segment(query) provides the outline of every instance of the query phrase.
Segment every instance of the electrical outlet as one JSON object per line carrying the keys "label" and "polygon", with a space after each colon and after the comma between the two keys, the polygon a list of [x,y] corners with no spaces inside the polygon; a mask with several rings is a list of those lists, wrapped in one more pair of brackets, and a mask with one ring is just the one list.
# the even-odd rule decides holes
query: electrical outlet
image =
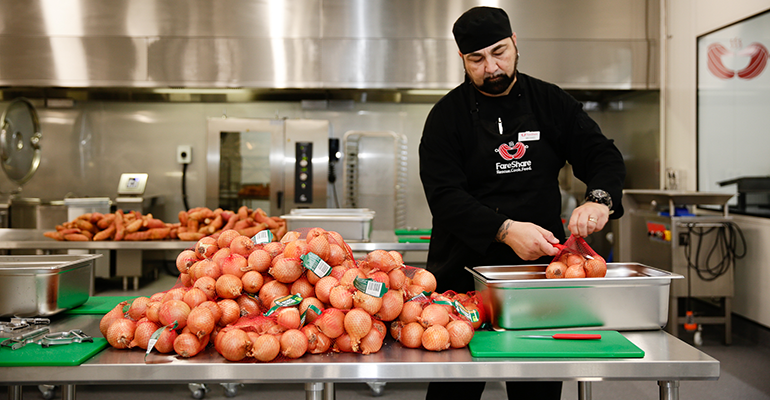
{"label": "electrical outlet", "polygon": [[179,145],[177,148],[177,162],[180,164],[190,164],[192,159],[192,149],[190,145]]}

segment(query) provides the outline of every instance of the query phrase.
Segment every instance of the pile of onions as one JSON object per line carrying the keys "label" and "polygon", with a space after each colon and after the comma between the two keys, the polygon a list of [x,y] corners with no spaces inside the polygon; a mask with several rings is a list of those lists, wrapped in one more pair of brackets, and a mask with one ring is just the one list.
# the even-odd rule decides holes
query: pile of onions
{"label": "pile of onions", "polygon": [[[114,348],[147,348],[150,336],[159,329],[164,328],[152,350],[164,353],[174,352],[181,357],[193,357],[203,351],[210,341],[223,357],[231,361],[267,362],[283,358],[298,358],[308,354],[322,354],[332,350],[368,354],[379,352],[387,335],[386,323],[393,322],[390,333],[405,346],[438,351],[451,347],[465,347],[474,333],[472,325],[444,306],[409,300],[416,295],[433,292],[436,287],[435,277],[426,270],[404,266],[402,256],[395,251],[374,250],[357,263],[348,246],[337,232],[313,228],[304,234],[295,231],[284,234],[279,241],[258,245],[235,229],[226,229],[201,239],[191,249],[180,252],[175,263],[180,273],[179,284],[167,291],[119,304],[102,319],[99,328]],[[306,269],[301,258],[311,251],[331,266],[331,273],[323,278]],[[359,291],[354,284],[357,279],[368,279],[382,283],[387,290],[381,298]],[[302,303],[292,306],[279,306],[276,300],[290,295],[301,295]],[[478,309],[478,305],[470,302],[465,307]]]}

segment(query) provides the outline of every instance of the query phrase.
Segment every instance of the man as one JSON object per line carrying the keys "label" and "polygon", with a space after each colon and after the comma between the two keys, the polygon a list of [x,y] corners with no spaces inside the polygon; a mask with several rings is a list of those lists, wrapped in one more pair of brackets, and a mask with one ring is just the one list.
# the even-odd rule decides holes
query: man
{"label": "man", "polygon": [[[568,160],[576,176],[587,184],[586,201],[573,211],[568,226],[571,233],[584,237],[603,228],[610,218],[619,218],[623,212],[620,202],[625,172],[622,156],[611,140],[605,137],[598,126],[582,109],[580,104],[560,88],[516,71],[519,58],[516,39],[505,11],[498,8],[474,7],[463,14],[454,24],[453,32],[466,73],[465,82],[454,89],[436,104],[427,118],[420,146],[420,174],[433,219],[433,227],[427,265],[437,278],[439,292],[451,289],[460,292],[474,290],[473,279],[464,266],[548,263],[559,251],[553,245],[564,241],[558,173]],[[507,382],[508,398],[560,398],[561,382]],[[430,383],[428,398],[480,398],[485,383]]]}

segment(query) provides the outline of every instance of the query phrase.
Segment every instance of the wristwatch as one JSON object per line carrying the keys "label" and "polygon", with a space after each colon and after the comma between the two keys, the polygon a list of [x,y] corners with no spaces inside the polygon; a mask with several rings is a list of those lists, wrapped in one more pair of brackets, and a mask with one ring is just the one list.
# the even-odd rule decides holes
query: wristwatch
{"label": "wristwatch", "polygon": [[610,209],[610,215],[615,211],[612,208],[612,201],[611,197],[609,193],[601,189],[595,189],[590,191],[586,197],[586,201],[589,201],[605,205]]}

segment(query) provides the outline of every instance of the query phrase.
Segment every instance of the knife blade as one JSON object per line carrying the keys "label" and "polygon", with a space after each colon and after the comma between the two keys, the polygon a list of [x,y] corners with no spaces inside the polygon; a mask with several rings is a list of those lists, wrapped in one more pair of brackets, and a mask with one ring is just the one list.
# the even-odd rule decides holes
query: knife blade
{"label": "knife blade", "polygon": [[599,334],[571,333],[559,333],[561,334],[547,335],[520,335],[517,337],[526,338],[540,338],[562,340],[596,340],[601,339],[601,335]]}

